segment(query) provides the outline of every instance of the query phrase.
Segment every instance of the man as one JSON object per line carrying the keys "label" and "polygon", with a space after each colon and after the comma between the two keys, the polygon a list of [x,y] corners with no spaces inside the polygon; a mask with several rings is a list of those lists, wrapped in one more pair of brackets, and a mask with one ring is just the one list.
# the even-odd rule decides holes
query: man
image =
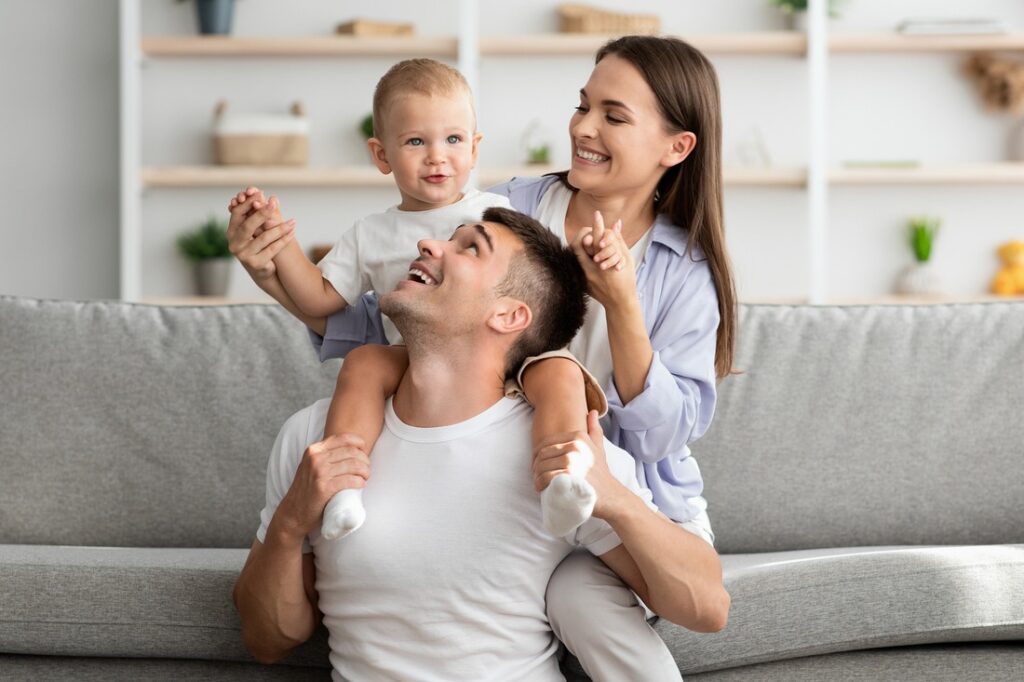
{"label": "man", "polygon": [[[319,536],[320,519],[327,501],[339,490],[362,487],[370,475],[370,460],[355,437],[321,438],[328,403],[325,399],[291,417],[281,430],[268,465],[267,500],[257,537],[235,589],[246,645],[261,662],[275,661],[313,634],[321,611],[329,636],[335,679],[561,679],[554,656],[557,644],[545,617],[545,588],[553,570],[575,545],[588,549],[620,576],[656,613],[692,629],[714,630],[723,628],[729,602],[719,572],[688,570],[684,548],[694,537],[659,514],[640,496],[630,455],[605,442],[592,412],[589,434],[568,434],[537,452],[532,473],[529,469],[531,410],[524,401],[502,397],[505,378],[526,356],[564,346],[583,322],[585,282],[574,255],[536,221],[509,209],[488,209],[481,224],[461,225],[448,242],[422,241],[408,280],[381,298],[381,308],[396,324],[408,345],[409,367],[387,411],[385,428],[373,451],[373,481],[363,492],[369,517],[359,532],[331,542]],[[536,489],[583,457],[592,460],[587,477],[598,496],[592,518],[568,538],[553,538],[543,531]]]}

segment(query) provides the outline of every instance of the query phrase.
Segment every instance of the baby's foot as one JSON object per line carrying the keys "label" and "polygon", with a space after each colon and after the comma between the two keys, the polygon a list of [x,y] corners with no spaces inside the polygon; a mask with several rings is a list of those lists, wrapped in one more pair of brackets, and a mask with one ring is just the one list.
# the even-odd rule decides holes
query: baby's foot
{"label": "baby's foot", "polygon": [[596,492],[585,478],[568,474],[560,474],[554,478],[541,494],[541,503],[544,528],[555,537],[567,536],[591,516],[596,500]]}
{"label": "baby's foot", "polygon": [[322,537],[329,540],[341,538],[358,529],[365,521],[366,513],[362,503],[362,491],[358,489],[347,489],[339,492],[329,501],[324,511],[321,533]]}

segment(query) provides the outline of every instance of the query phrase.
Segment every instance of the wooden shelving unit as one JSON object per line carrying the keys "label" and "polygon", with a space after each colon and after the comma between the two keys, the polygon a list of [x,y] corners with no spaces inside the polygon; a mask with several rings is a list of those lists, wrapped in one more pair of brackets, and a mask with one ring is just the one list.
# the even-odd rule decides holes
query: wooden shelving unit
{"label": "wooden shelving unit", "polygon": [[901,168],[848,168],[836,169],[830,172],[830,183],[837,185],[952,185],[1024,184],[1024,163],[1004,162],[1006,163],[970,164],[950,166],[928,166]]}
{"label": "wooden shelving unit", "polygon": [[[482,37],[479,42],[481,56],[592,56],[598,48],[614,36],[594,34],[548,34],[544,35],[498,36]],[[807,39],[803,33],[787,31],[714,34],[698,34],[679,36],[708,54],[719,55],[723,54],[778,55],[802,56],[806,53]]]}
{"label": "wooden shelving unit", "polygon": [[1024,33],[1015,33],[984,35],[907,35],[894,33],[834,34],[829,37],[829,50],[834,53],[873,53],[955,52],[976,51],[1024,50]]}
{"label": "wooden shelving unit", "polygon": [[[121,265],[122,299],[139,300],[142,289],[142,190],[166,188],[239,187],[250,183],[279,187],[342,188],[393,187],[393,181],[370,166],[294,168],[199,166],[142,166],[140,146],[142,122],[141,99],[143,63],[150,59],[291,58],[309,59],[400,58],[423,56],[454,60],[475,87],[481,60],[488,57],[589,57],[612,36],[552,34],[530,35],[483,35],[476,0],[459,0],[458,17],[449,36],[407,37],[303,36],[296,37],[140,36],[141,0],[119,0],[121,32]],[[823,3],[811,3],[808,32],[786,31],[691,34],[679,36],[710,55],[788,57],[807,61],[808,155],[807,168],[725,168],[724,180],[727,187],[790,188],[805,191],[809,215],[808,300],[828,303],[828,196],[834,186],[1024,184],[1024,164],[999,163],[907,168],[829,168],[827,135],[828,61],[835,55],[869,54],[962,53],[973,51],[1024,50],[1024,32],[999,35],[916,36],[893,33],[830,33]],[[533,167],[480,167],[475,183],[483,188],[515,176],[543,174],[551,168]],[[181,301],[186,305],[211,304],[215,300],[188,297],[152,299],[160,302]]]}
{"label": "wooden shelving unit", "polygon": [[200,57],[354,57],[362,56],[407,57],[421,56],[440,57],[456,57],[458,50],[458,40],[453,37],[360,37],[340,36],[314,36],[290,38],[264,37],[189,36],[185,37],[146,37],[141,40],[141,52],[143,56],[165,58]]}
{"label": "wooden shelving unit", "polygon": [[[150,167],[141,170],[142,186],[149,188],[194,187],[235,187],[250,184],[285,187],[353,187],[393,187],[393,179],[378,172],[376,168],[368,166],[305,168],[237,166],[196,166]],[[725,169],[724,180],[727,185],[777,187],[804,187],[807,177],[806,171],[799,169]],[[500,183],[513,177],[536,176],[561,169],[547,166],[504,167],[484,168],[478,169],[478,185],[488,186]]]}

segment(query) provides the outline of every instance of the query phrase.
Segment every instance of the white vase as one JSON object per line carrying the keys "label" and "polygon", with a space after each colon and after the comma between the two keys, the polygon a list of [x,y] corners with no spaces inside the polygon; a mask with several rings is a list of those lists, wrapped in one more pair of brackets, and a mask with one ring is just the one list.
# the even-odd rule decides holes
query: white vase
{"label": "white vase", "polygon": [[937,271],[933,264],[926,262],[922,263],[918,262],[909,266],[902,271],[897,279],[895,289],[898,294],[911,295],[922,295],[927,296],[942,294],[942,283]]}

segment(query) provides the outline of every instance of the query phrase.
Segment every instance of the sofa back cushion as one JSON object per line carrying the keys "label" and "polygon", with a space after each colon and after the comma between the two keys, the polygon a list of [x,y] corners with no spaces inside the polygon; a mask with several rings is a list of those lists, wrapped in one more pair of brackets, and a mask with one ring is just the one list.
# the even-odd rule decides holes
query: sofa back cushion
{"label": "sofa back cushion", "polygon": [[720,383],[716,415],[709,432],[692,446],[704,474],[709,510],[721,552],[751,552],[839,546],[1024,542],[1024,302],[972,304],[823,307],[799,306],[741,306],[736,368],[742,372]]}
{"label": "sofa back cushion", "polygon": [[163,307],[107,302],[76,303],[0,297],[0,543],[180,547],[248,547],[254,538],[264,497],[266,461],[278,430],[289,414],[331,393],[339,362],[319,364],[303,327],[277,306]]}

